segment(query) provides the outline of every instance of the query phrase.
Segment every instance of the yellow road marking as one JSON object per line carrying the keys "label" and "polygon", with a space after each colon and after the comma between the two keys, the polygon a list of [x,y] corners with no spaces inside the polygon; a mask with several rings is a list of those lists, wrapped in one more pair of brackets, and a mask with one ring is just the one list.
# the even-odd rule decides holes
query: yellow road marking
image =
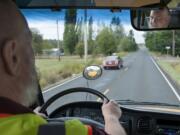
{"label": "yellow road marking", "polygon": [[[106,92],[102,93],[105,95],[111,90],[108,89],[104,91]],[[101,98],[98,98],[97,101],[100,102],[101,100]]]}
{"label": "yellow road marking", "polygon": [[102,94],[106,95],[110,90],[108,89]]}
{"label": "yellow road marking", "polygon": [[127,71],[129,69],[127,68],[126,67],[124,71]]}

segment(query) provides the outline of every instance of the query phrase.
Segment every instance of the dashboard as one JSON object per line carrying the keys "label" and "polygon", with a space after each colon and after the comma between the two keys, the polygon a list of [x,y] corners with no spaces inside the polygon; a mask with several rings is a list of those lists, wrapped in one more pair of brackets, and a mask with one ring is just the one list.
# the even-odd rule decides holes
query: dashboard
{"label": "dashboard", "polygon": [[[180,114],[175,114],[160,112],[154,112],[141,109],[134,109],[122,106],[121,108],[122,110],[122,116],[120,120],[119,120],[122,125],[126,131],[128,135],[180,135]],[[51,118],[68,117],[78,117],[91,119],[100,123],[104,124],[104,121],[103,116],[101,110],[102,103],[94,102],[77,102],[75,103],[71,103],[63,106],[57,109],[52,113],[48,116]]]}
{"label": "dashboard", "polygon": [[75,117],[79,117],[91,119],[104,124],[104,120],[102,114],[101,115],[101,110],[97,109],[85,108],[81,108],[77,107],[73,109],[73,115],[71,116]]}

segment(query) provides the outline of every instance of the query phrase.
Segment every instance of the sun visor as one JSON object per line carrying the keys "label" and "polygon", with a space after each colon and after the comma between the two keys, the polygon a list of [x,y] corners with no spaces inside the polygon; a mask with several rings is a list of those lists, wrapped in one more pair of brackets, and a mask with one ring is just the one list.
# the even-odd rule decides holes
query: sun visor
{"label": "sun visor", "polygon": [[15,0],[15,1],[19,7],[27,7],[32,0]]}
{"label": "sun visor", "polygon": [[141,0],[94,0],[96,4],[96,6],[105,7],[108,5],[111,7],[117,7],[115,6],[126,7],[141,7],[150,5],[159,4],[160,2],[160,0],[143,0],[145,1]]}
{"label": "sun visor", "polygon": [[81,7],[82,8],[130,8],[141,7],[145,6],[158,4],[162,3],[162,0],[16,0],[17,5],[21,8],[47,8],[56,7],[65,8],[63,7],[72,8],[70,7],[77,8],[75,7],[79,8]]}

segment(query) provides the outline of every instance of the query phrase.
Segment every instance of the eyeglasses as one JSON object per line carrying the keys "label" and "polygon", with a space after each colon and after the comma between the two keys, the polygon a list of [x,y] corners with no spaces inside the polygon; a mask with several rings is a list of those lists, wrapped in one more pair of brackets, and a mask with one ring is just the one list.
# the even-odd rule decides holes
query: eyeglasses
{"label": "eyeglasses", "polygon": [[151,17],[146,17],[146,18],[148,22],[152,20],[159,21],[165,20],[163,19],[165,18],[158,16],[160,17],[156,17],[150,16]]}

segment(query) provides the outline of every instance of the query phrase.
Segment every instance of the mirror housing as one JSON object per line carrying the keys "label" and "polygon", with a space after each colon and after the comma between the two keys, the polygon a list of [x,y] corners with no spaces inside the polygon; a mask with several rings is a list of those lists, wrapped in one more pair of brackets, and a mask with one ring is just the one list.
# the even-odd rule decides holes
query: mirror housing
{"label": "mirror housing", "polygon": [[133,27],[137,30],[143,31],[158,30],[175,30],[180,29],[180,7],[175,8],[171,9],[168,8],[168,7],[165,7],[161,8],[145,8],[131,10],[131,22]]}
{"label": "mirror housing", "polygon": [[102,74],[102,68],[99,66],[91,65],[93,66],[89,66],[85,67],[84,71],[83,72],[83,77],[88,80],[95,80],[99,78]]}

